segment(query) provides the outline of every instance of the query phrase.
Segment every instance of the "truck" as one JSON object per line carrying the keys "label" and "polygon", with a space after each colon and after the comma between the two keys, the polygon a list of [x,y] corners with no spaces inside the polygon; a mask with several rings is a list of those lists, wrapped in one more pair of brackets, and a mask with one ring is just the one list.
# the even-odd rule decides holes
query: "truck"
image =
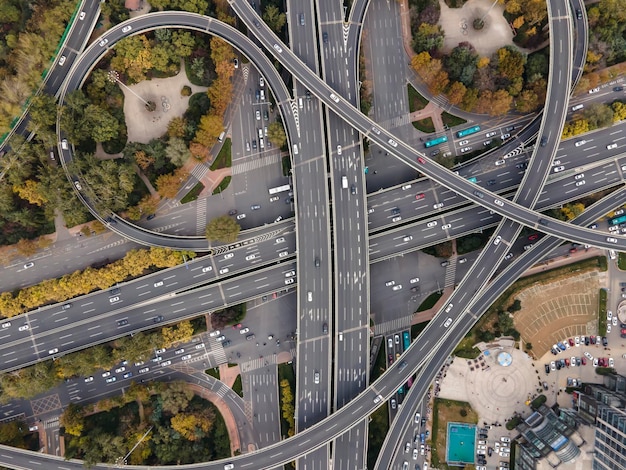
{"label": "truck", "polygon": [[342,178],[342,187],[343,189],[347,189],[348,187],[348,181],[347,176],[343,175]]}

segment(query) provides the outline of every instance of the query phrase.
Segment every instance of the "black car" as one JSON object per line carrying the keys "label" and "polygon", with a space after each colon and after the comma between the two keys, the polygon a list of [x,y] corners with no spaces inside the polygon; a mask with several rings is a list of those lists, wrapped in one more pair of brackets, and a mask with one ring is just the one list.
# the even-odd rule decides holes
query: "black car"
{"label": "black car", "polygon": [[617,92],[625,90],[623,86],[617,86],[613,88],[613,91]]}
{"label": "black car", "polygon": [[487,181],[487,185],[490,186],[496,184],[496,180],[494,179],[489,180]]}
{"label": "black car", "polygon": [[309,90],[308,89],[305,93],[307,101],[310,101],[311,99],[311,94]]}
{"label": "black car", "polygon": [[239,212],[237,210],[233,209],[229,211],[228,214],[229,215],[235,215]]}
{"label": "black car", "polygon": [[590,340],[588,336],[586,336],[584,340],[585,345],[588,346],[590,344]]}
{"label": "black car", "polygon": [[151,220],[155,218],[156,216],[156,214],[151,214],[147,216],[147,220]]}
{"label": "black car", "polygon": [[124,326],[128,324],[128,319],[120,319],[122,320],[118,320],[117,323],[118,326]]}
{"label": "black car", "polygon": [[328,332],[328,325],[329,324],[325,323],[323,325],[322,331],[323,329],[323,334],[327,334]]}
{"label": "black car", "polygon": [[544,366],[546,374],[549,374],[550,372],[550,366],[549,364],[545,364],[545,366]]}
{"label": "black car", "polygon": [[116,288],[112,288],[109,292],[109,295],[112,296],[116,295],[120,293],[120,289],[118,287],[114,287]]}
{"label": "black car", "polygon": [[542,136],[540,141],[540,145],[543,147],[545,147],[546,146],[548,141],[547,137],[543,136]]}
{"label": "black car", "polygon": [[576,17],[578,20],[582,20],[583,18],[581,9],[576,9]]}
{"label": "black car", "polygon": [[605,348],[606,347],[608,346],[608,342],[607,337],[602,337],[602,344]]}
{"label": "black car", "polygon": [[520,169],[524,169],[527,168],[528,164],[528,162],[523,162],[516,164],[516,168]]}
{"label": "black car", "polygon": [[154,317],[153,320],[154,323],[159,323],[163,321],[164,317],[161,315]]}
{"label": "black car", "polygon": [[399,215],[400,213],[400,209],[396,207],[391,210],[391,214],[394,215]]}
{"label": "black car", "polygon": [[323,43],[328,43],[328,36],[327,32],[323,32],[322,35],[323,39]]}
{"label": "black car", "polygon": [[318,257],[316,257],[314,261],[315,267],[319,267],[320,265],[320,261]]}

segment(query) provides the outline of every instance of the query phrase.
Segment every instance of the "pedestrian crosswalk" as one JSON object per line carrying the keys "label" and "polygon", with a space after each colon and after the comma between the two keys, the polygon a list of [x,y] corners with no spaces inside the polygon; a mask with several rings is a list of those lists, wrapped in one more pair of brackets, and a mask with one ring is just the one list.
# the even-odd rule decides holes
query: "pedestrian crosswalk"
{"label": "pedestrian crosswalk", "polygon": [[381,335],[385,335],[389,333],[396,332],[410,328],[412,319],[412,315],[408,315],[410,316],[405,316],[377,324],[374,327],[374,335],[377,336]]}
{"label": "pedestrian crosswalk", "polygon": [[[212,338],[204,343],[207,347],[211,366],[227,363],[226,353],[225,352],[221,342],[218,342]],[[215,362],[215,365],[212,364]]]}
{"label": "pedestrian crosswalk", "polygon": [[204,234],[206,230],[207,200],[206,198],[200,198],[196,200],[197,205],[196,208],[197,213],[196,216],[196,221],[197,225],[196,230],[196,234],[200,235]]}
{"label": "pedestrian crosswalk", "polygon": [[274,353],[273,355],[258,358],[247,361],[240,364],[240,369],[242,373],[247,372],[265,367],[276,363],[277,357]]}
{"label": "pedestrian crosswalk", "polygon": [[261,168],[267,166],[273,165],[281,161],[281,157],[280,153],[274,153],[263,157],[247,161],[243,163],[238,164],[232,167],[232,175],[241,174]]}
{"label": "pedestrian crosswalk", "polygon": [[454,286],[455,282],[456,275],[457,261],[457,257],[458,256],[454,255],[449,258],[449,263],[446,269],[445,279],[444,283],[444,287]]}
{"label": "pedestrian crosswalk", "polygon": [[191,176],[195,177],[196,179],[200,181],[205,175],[209,170],[209,167],[204,164],[204,163],[198,162],[191,172]]}
{"label": "pedestrian crosswalk", "polygon": [[52,418],[43,421],[43,427],[46,429],[54,429],[59,427],[59,416]]}

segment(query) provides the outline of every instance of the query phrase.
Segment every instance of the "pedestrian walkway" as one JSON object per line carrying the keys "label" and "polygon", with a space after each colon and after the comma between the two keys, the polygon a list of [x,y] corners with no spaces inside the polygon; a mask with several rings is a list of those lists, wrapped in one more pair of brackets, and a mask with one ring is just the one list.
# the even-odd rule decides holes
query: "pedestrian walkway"
{"label": "pedestrian walkway", "polygon": [[232,167],[232,175],[242,174],[248,172],[267,166],[274,165],[281,162],[282,157],[280,153],[273,153],[273,154],[250,160]]}
{"label": "pedestrian walkway", "polygon": [[410,328],[413,317],[413,315],[409,315],[383,322],[375,325],[374,328],[374,335],[377,336],[399,331],[404,330]]}
{"label": "pedestrian walkway", "polygon": [[205,233],[207,222],[206,224],[207,214],[207,198],[199,198],[196,202],[196,234],[200,235]]}
{"label": "pedestrian walkway", "polygon": [[444,284],[444,287],[450,287],[455,285],[457,262],[458,256],[455,254],[448,259],[449,263],[446,269]]}
{"label": "pedestrian walkway", "polygon": [[269,365],[277,364],[277,356],[274,354],[262,357],[254,359],[244,362],[240,363],[240,367],[243,374],[244,373],[263,368]]}

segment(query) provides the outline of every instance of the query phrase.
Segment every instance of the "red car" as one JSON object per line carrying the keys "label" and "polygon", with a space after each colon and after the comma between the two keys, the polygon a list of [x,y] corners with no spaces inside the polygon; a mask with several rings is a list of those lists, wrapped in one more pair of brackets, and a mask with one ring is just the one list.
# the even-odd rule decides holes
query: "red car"
{"label": "red car", "polygon": [[568,341],[571,347],[574,347],[575,345],[575,343],[573,339],[571,338],[569,338]]}
{"label": "red car", "polygon": [[577,252],[577,248],[575,247],[571,248],[570,247],[569,253],[575,253]]}
{"label": "red car", "polygon": [[424,158],[420,157],[418,157],[417,161],[421,164],[425,164],[426,162]]}
{"label": "red car", "polygon": [[587,361],[585,357],[581,357],[581,362],[583,366],[587,364]]}
{"label": "red car", "polygon": [[415,200],[420,200],[424,199],[425,195],[424,193],[418,193],[420,194],[416,194],[415,198],[417,199]]}
{"label": "red car", "polygon": [[539,234],[533,234],[529,236],[528,235],[528,240],[531,241],[537,240],[539,236],[537,235]]}
{"label": "red car", "polygon": [[566,366],[568,367],[570,366],[570,362],[569,359],[566,358],[565,361]]}

